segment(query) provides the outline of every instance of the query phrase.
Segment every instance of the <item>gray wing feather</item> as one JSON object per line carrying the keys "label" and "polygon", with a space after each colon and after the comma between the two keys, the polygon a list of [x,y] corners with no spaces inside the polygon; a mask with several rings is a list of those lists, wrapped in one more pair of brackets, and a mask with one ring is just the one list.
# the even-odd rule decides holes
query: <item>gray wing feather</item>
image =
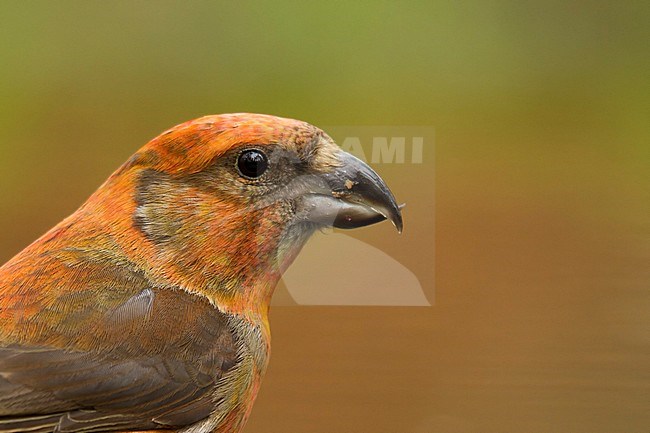
{"label": "gray wing feather", "polygon": [[214,407],[211,396],[215,383],[198,383],[187,372],[188,366],[166,360],[166,368],[158,368],[162,361],[151,358],[132,360],[121,360],[98,357],[89,353],[69,352],[53,349],[29,348],[12,346],[0,349],[0,429],[2,433],[13,431],[58,431],[65,432],[82,431],[86,432],[119,430],[125,427],[145,429],[166,426],[170,427],[187,425],[207,417]]}
{"label": "gray wing feather", "polygon": [[[229,327],[227,317],[207,303],[198,303],[184,292],[157,292],[147,289],[132,297],[118,307],[106,319],[117,318],[119,323],[109,321],[104,342],[94,352],[0,343],[0,433],[17,432],[85,432],[172,428],[187,426],[209,416],[215,408],[214,396],[221,376],[238,364],[237,344]],[[140,319],[154,313],[165,321],[161,324],[159,319]],[[142,323],[139,328],[128,328],[129,323]]]}

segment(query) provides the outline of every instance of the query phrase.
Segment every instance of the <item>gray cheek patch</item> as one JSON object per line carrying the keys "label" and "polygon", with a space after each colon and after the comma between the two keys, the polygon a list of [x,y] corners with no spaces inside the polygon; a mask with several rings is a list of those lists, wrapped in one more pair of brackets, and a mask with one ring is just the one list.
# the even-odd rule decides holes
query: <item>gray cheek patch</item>
{"label": "gray cheek patch", "polygon": [[136,187],[135,201],[137,206],[133,218],[134,226],[138,229],[151,241],[158,244],[167,242],[175,233],[178,228],[178,221],[171,217],[170,212],[169,205],[173,200],[168,195],[174,190],[167,176],[153,170],[146,170],[139,177]]}
{"label": "gray cheek patch", "polygon": [[162,245],[171,243],[182,230],[186,215],[191,214],[192,207],[196,205],[192,200],[192,187],[181,183],[165,174],[151,170],[146,170],[140,176],[137,182],[135,196],[136,208],[133,214],[132,219],[135,228],[139,230],[146,238],[155,244]]}

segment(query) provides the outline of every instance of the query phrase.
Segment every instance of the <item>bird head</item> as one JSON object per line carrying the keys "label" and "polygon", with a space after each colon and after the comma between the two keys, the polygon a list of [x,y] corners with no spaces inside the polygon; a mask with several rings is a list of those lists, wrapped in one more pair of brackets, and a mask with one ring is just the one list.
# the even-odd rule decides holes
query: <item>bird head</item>
{"label": "bird head", "polygon": [[[86,206],[96,212],[100,207],[108,216],[103,221],[118,221],[110,228],[122,249],[148,268],[148,273],[167,284],[173,284],[204,294],[216,302],[240,305],[255,303],[267,304],[277,281],[312,233],[319,228],[331,226],[348,230],[389,219],[401,233],[402,227],[401,212],[392,194],[382,179],[365,163],[340,149],[323,131],[305,122],[259,114],[229,114],[204,117],[178,125],[149,142],[117,170]],[[117,213],[124,213],[123,218],[109,217]]]}

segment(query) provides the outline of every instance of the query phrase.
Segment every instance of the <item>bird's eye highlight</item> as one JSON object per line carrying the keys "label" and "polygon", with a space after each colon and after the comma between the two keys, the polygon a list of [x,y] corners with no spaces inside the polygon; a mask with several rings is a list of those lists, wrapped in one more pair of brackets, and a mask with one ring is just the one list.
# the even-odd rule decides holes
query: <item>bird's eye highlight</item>
{"label": "bird's eye highlight", "polygon": [[238,157],[237,166],[241,175],[247,178],[259,178],[268,168],[268,158],[262,151],[255,149],[250,149],[242,152]]}

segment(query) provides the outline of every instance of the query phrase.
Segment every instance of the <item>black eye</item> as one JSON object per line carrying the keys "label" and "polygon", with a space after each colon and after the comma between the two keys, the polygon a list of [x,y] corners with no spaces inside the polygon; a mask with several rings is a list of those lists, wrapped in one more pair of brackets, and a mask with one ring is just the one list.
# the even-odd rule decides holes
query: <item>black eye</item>
{"label": "black eye", "polygon": [[238,157],[237,166],[239,171],[244,177],[251,178],[258,178],[268,169],[268,160],[266,155],[262,151],[255,149],[251,149],[242,152]]}

